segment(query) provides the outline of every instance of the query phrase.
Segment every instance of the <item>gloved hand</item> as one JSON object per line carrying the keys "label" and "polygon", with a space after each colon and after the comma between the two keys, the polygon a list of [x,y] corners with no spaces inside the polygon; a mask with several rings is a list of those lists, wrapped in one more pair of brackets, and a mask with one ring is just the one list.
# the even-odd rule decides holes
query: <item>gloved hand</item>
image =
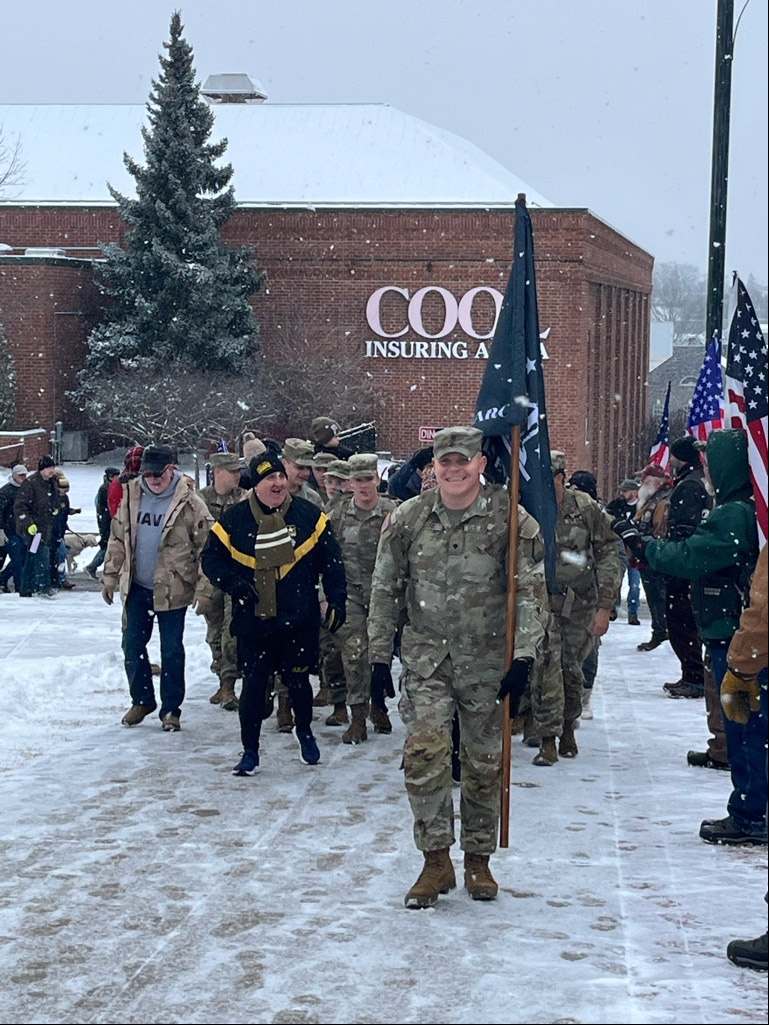
{"label": "gloved hand", "polygon": [[338,631],[344,624],[346,620],[346,610],[344,606],[340,607],[329,603],[327,607],[325,617],[322,625],[332,634]]}
{"label": "gloved hand", "polygon": [[194,604],[194,611],[197,616],[207,616],[213,611],[213,605],[211,599],[208,597],[202,596],[197,598]]}
{"label": "gloved hand", "polygon": [[519,710],[520,700],[525,692],[533,663],[533,658],[515,658],[510,667],[502,678],[496,700],[500,704],[509,694],[510,700],[509,707],[510,717],[516,716]]}
{"label": "gloved hand", "polygon": [[418,449],[412,456],[410,461],[413,468],[420,470],[424,469],[434,458],[433,447]]}
{"label": "gloved hand", "polygon": [[27,529],[27,533],[32,537],[39,532],[36,524],[32,523]]}
{"label": "gloved hand", "polygon": [[102,584],[101,592],[103,600],[105,601],[105,603],[111,606],[114,600],[114,587],[106,584]]}
{"label": "gloved hand", "polygon": [[612,528],[616,534],[620,537],[633,558],[640,561],[644,560],[644,555],[646,544],[648,539],[641,534],[635,524],[628,520],[623,518],[612,520]]}
{"label": "gloved hand", "polygon": [[395,693],[390,666],[383,663],[374,663],[371,668],[371,676],[370,680],[371,698],[374,705],[383,711],[386,711],[385,697],[395,698]]}
{"label": "gloved hand", "polygon": [[244,606],[251,602],[258,603],[259,599],[259,594],[253,582],[240,577],[234,584],[230,592],[233,602],[236,602]]}
{"label": "gloved hand", "polygon": [[720,700],[724,713],[729,720],[744,725],[748,723],[751,712],[758,712],[760,708],[760,688],[757,678],[740,679],[731,670],[727,670],[721,685]]}

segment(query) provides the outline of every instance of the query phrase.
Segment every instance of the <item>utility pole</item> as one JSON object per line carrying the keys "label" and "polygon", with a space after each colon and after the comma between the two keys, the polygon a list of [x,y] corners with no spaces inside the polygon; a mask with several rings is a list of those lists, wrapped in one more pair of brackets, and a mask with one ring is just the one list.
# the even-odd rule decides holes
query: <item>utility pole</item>
{"label": "utility pole", "polygon": [[718,0],[717,22],[711,185],[710,224],[705,345],[707,346],[715,334],[722,336],[724,284],[729,144],[732,58],[733,54],[733,0]]}

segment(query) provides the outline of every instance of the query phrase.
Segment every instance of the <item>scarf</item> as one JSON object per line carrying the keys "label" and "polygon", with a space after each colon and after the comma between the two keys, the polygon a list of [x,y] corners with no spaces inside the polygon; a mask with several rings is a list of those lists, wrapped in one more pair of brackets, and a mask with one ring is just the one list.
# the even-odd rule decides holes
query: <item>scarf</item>
{"label": "scarf", "polygon": [[248,497],[249,507],[257,525],[254,555],[256,564],[254,572],[255,585],[260,597],[255,607],[255,615],[262,619],[273,618],[277,615],[276,585],[279,567],[295,562],[294,548],[283,517],[292,502],[289,495],[280,507],[270,512],[265,511],[251,489]]}

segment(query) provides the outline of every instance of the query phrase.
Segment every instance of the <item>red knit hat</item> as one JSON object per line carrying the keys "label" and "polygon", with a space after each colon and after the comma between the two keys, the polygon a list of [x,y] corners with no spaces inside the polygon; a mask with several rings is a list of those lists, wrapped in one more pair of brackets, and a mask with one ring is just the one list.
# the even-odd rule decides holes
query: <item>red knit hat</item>
{"label": "red knit hat", "polygon": [[141,461],[144,450],[143,446],[137,446],[130,449],[126,454],[124,462],[125,471],[130,472],[138,473],[140,470]]}

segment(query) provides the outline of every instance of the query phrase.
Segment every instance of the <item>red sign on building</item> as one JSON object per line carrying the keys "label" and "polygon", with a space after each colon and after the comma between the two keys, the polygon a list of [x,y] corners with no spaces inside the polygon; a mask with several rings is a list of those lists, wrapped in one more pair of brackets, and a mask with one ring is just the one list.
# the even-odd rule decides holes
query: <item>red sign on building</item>
{"label": "red sign on building", "polygon": [[427,426],[421,426],[419,429],[419,439],[420,443],[432,444],[435,434],[439,429],[439,428]]}

